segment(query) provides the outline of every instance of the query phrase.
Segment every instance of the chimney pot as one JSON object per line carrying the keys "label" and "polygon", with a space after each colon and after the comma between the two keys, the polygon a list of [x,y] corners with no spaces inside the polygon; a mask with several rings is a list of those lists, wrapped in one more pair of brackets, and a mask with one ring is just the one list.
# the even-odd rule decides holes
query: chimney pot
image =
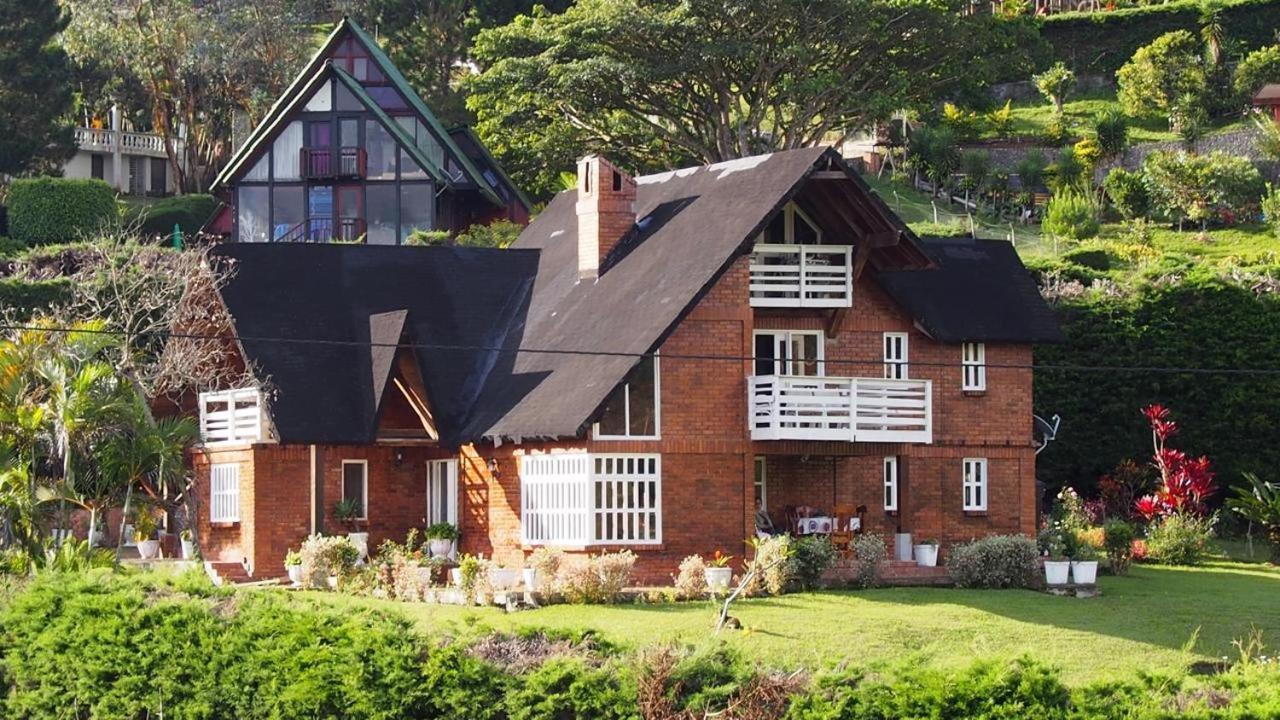
{"label": "chimney pot", "polygon": [[635,224],[636,183],[633,178],[599,155],[589,155],[579,160],[577,167],[577,197],[576,210],[578,226],[578,279],[597,279],[604,260]]}

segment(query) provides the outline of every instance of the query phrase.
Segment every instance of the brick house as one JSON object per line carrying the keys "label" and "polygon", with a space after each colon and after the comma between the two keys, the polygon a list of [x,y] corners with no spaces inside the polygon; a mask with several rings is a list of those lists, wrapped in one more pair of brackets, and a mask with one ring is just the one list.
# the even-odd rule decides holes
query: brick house
{"label": "brick house", "polygon": [[460,549],[515,566],[539,544],[585,552],[626,547],[637,552],[640,580],[665,581],[684,556],[721,550],[739,557],[765,515],[780,528],[802,507],[858,506],[863,530],[938,538],[946,545],[991,533],[1033,533],[1036,521],[1035,456],[1032,416],[1032,343],[1059,341],[1057,324],[1010,245],[998,241],[917,238],[832,151],[814,147],[632,179],[598,156],[580,161],[578,187],[558,194],[509,250],[224,244],[214,252],[239,267],[222,292],[244,359],[256,370],[261,384],[200,396],[205,442],[193,452],[202,508],[198,526],[207,558],[244,564],[256,575],[278,575],[284,553],[312,532],[341,532],[331,513],[337,498],[356,498],[363,509],[371,546],[441,519],[461,527]]}
{"label": "brick house", "polygon": [[440,230],[456,233],[474,225],[502,219],[525,224],[531,206],[468,127],[445,128],[369,34],[355,22],[344,18],[235,153],[216,179],[213,190],[226,203],[205,229],[241,242],[317,242],[362,240],[370,244],[399,244],[415,230]]}

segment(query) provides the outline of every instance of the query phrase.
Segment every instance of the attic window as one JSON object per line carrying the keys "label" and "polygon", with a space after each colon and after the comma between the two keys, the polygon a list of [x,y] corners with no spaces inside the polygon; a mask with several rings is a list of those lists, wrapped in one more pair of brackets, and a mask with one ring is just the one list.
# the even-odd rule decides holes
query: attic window
{"label": "attic window", "polygon": [[794,202],[790,202],[776,214],[760,237],[759,242],[770,244],[819,244],[822,239],[822,231],[814,221],[802,210]]}
{"label": "attic window", "polygon": [[622,190],[622,177],[620,173],[615,169],[612,173],[612,187],[613,191],[617,192]]}
{"label": "attic window", "polygon": [[660,389],[657,356],[645,356],[606,400],[605,408],[595,428],[595,439],[659,439]]}

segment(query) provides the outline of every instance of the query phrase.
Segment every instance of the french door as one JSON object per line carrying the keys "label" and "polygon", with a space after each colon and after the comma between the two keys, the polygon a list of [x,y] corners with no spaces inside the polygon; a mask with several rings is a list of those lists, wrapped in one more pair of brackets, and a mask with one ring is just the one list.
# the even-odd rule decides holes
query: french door
{"label": "french door", "polygon": [[825,375],[823,338],[821,331],[756,331],[754,338],[754,374],[758,376],[777,375],[806,376],[818,376]]}

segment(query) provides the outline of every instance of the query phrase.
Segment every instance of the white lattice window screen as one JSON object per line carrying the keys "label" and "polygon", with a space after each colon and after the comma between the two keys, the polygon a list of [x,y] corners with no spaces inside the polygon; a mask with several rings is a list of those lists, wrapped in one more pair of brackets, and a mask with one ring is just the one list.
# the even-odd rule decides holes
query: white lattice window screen
{"label": "white lattice window screen", "polygon": [[521,538],[527,544],[587,545],[592,544],[652,544],[661,542],[661,480],[660,457],[656,455],[621,454],[593,455],[584,452],[524,456],[521,461]]}
{"label": "white lattice window screen", "polygon": [[205,443],[245,443],[256,442],[262,439],[262,417],[259,391],[253,388],[202,393],[199,397],[201,437]]}
{"label": "white lattice window screen", "polygon": [[884,366],[884,377],[890,379],[908,379],[908,337],[906,333],[884,333],[883,338],[884,352],[883,356]]}
{"label": "white lattice window screen", "polygon": [[987,460],[983,458],[964,458],[963,463],[963,510],[968,511],[985,511],[987,507]]}
{"label": "white lattice window screen", "polygon": [[223,522],[235,522],[239,520],[239,489],[240,469],[239,464],[232,463],[210,465],[210,522],[218,523]]}
{"label": "white lattice window screen", "polygon": [[981,343],[963,343],[962,348],[962,389],[966,391],[982,391],[986,389],[985,345]]}
{"label": "white lattice window screen", "polygon": [[895,455],[883,458],[884,510],[889,511],[898,511],[898,488],[899,484],[898,459]]}

